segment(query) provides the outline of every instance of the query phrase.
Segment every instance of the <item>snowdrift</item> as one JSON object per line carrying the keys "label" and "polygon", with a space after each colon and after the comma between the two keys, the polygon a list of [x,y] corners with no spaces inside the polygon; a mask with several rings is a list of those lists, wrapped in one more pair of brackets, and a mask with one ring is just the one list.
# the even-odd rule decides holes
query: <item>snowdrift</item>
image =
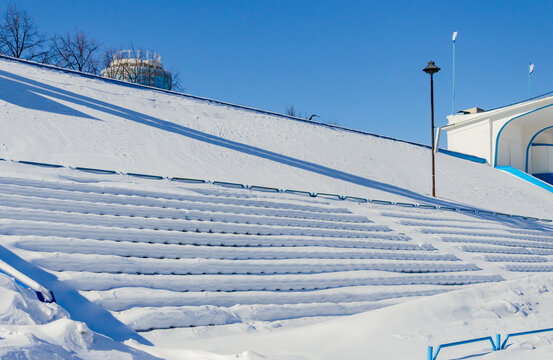
{"label": "snowdrift", "polygon": [[158,358],[122,344],[102,335],[93,332],[84,323],[71,320],[66,311],[56,304],[47,304],[37,301],[34,292],[17,285],[12,279],[0,273],[0,359],[51,359],[100,358],[116,360],[120,359],[153,360]]}

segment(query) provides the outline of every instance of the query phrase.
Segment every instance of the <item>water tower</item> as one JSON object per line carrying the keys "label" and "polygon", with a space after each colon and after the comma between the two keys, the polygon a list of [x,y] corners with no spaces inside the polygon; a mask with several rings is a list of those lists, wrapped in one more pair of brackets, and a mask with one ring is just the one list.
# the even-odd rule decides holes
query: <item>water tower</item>
{"label": "water tower", "polygon": [[137,50],[121,50],[113,53],[113,58],[108,67],[101,71],[101,76],[105,77],[144,85],[171,90],[172,86],[172,78],[171,73],[163,69],[160,55],[154,52]]}

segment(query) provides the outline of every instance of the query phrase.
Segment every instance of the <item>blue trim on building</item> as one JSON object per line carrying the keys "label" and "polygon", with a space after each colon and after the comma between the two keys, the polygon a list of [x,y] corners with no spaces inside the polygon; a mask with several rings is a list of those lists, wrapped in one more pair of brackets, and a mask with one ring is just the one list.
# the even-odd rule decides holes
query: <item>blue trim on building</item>
{"label": "blue trim on building", "polygon": [[474,162],[483,164],[487,163],[487,160],[483,158],[467,154],[445,149],[439,149],[438,152],[441,153],[455,157]]}
{"label": "blue trim on building", "polygon": [[530,145],[534,147],[535,145],[536,147],[543,146],[552,146],[553,148],[553,144],[539,143],[535,143]]}
{"label": "blue trim on building", "polygon": [[497,136],[496,139],[495,154],[494,159],[494,167],[497,167],[497,159],[499,151],[499,140],[502,132],[507,125],[514,120],[530,114],[549,107],[553,106],[553,104],[550,104],[530,111],[523,114],[517,116],[511,119],[504,124],[499,131]]}
{"label": "blue trim on building", "polygon": [[540,187],[548,191],[553,193],[553,186],[541,180],[522,171],[510,166],[496,166],[495,168],[512,174],[524,180]]}
{"label": "blue trim on building", "polygon": [[529,150],[534,140],[539,134],[548,129],[553,128],[553,126],[549,126],[540,130],[533,135],[528,144],[526,150],[526,156],[525,167],[525,171],[528,172],[528,166]]}

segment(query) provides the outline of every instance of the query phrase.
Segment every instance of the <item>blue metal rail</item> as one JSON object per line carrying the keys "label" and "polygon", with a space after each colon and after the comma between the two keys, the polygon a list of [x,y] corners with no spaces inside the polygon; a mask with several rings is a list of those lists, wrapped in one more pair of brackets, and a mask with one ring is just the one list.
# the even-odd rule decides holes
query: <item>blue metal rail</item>
{"label": "blue metal rail", "polygon": [[491,343],[493,351],[498,351],[500,344],[500,336],[498,333],[496,336],[496,342],[494,342],[493,338],[490,336],[472,339],[454,342],[444,344],[440,344],[437,348],[435,354],[433,351],[433,347],[428,345],[427,352],[427,360],[436,360],[439,354],[441,349],[449,347],[458,346],[466,344],[480,342],[484,342],[488,341]]}
{"label": "blue metal rail", "polygon": [[510,166],[496,166],[497,169],[507,172],[524,180],[542,188],[550,192],[553,192],[553,187],[552,185],[537,178],[529,174]]}
{"label": "blue metal rail", "polygon": [[505,349],[507,343],[510,338],[525,335],[535,334],[540,333],[553,331],[553,328],[548,328],[544,329],[535,330],[520,332],[507,334],[505,339],[503,343],[501,344],[501,348],[499,349]]}
{"label": "blue metal rail", "polygon": [[553,328],[545,328],[543,329],[533,330],[506,334],[505,339],[502,343],[501,340],[501,335],[496,333],[495,338],[495,342],[491,335],[489,336],[471,339],[448,343],[438,345],[435,352],[433,346],[427,346],[427,360],[436,360],[439,354],[441,349],[451,347],[463,345],[472,343],[481,342],[485,342],[489,341],[492,347],[492,351],[497,351],[506,349],[509,339],[520,336],[527,335],[542,333],[547,332],[553,332]]}
{"label": "blue metal rail", "polygon": [[[254,185],[247,185],[236,183],[221,181],[213,181],[181,177],[167,177],[156,175],[126,172],[127,173],[110,170],[81,167],[76,167],[21,160],[19,161],[0,158],[0,161],[11,161],[23,164],[51,168],[64,168],[100,174],[117,175],[126,175],[145,179],[166,180],[189,183],[207,183],[227,187],[231,187],[250,190],[267,191],[314,197],[318,196],[338,200],[346,200],[358,202],[367,202],[380,205],[389,205],[407,207],[414,207],[422,209],[449,211],[456,211],[495,216],[501,216],[517,218],[524,220],[548,222],[553,222],[551,219],[540,219],[532,217],[495,212],[477,209],[442,206],[426,204],[419,204],[373,199],[369,199],[358,197],[327,193],[320,192],[320,193],[301,190],[283,189],[278,188]],[[497,167],[498,169],[514,173],[518,176],[520,171],[510,167]],[[550,187],[553,193],[553,187],[525,173],[520,172],[523,174],[535,180],[535,181]]]}

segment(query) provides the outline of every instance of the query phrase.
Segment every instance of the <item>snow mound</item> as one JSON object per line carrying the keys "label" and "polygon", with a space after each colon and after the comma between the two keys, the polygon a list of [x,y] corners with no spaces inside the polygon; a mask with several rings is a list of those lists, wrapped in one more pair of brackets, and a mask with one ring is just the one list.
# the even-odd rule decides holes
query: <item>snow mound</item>
{"label": "snow mound", "polygon": [[41,325],[63,318],[68,317],[67,313],[61,308],[54,304],[49,304],[37,301],[36,296],[34,291],[26,288],[22,288],[18,285],[10,278],[0,273],[0,288],[2,288],[2,296],[0,296],[0,323],[7,325]]}
{"label": "snow mound", "polygon": [[[522,279],[490,284],[482,284],[459,290],[420,299],[364,313],[296,328],[276,329],[262,326],[253,333],[237,326],[229,335],[222,328],[204,332],[200,329],[190,330],[170,330],[155,332],[146,335],[160,348],[171,347],[171,340],[177,337],[186,340],[188,348],[227,352],[248,348],[270,359],[309,359],[326,360],[346,358],[351,360],[372,359],[388,360],[425,358],[427,346],[486,336],[494,336],[499,332],[504,340],[507,333],[553,327],[553,278],[550,274],[527,277]],[[440,352],[439,359],[524,359],[544,360],[553,358],[553,332],[511,338],[505,351],[492,352],[490,343],[479,343],[444,349]]]}
{"label": "snow mound", "polygon": [[0,273],[0,358],[5,359],[108,359],[118,360],[141,359],[147,360],[156,358],[144,352],[131,348],[90,330],[84,323],[71,320],[63,309],[54,303],[45,304],[37,300],[33,291],[29,289],[23,288],[6,275]]}

